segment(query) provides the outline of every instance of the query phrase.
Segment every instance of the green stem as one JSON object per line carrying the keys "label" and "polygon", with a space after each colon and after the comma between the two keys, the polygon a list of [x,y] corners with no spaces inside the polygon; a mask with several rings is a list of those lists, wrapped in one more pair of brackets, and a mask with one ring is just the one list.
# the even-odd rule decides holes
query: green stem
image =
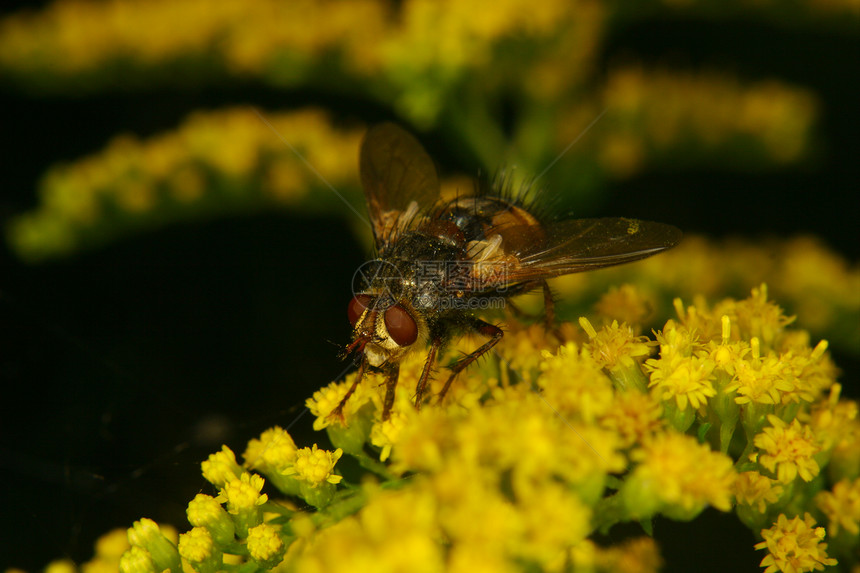
{"label": "green stem", "polygon": [[605,533],[615,524],[629,519],[619,492],[598,501],[594,508],[592,523],[595,530]]}
{"label": "green stem", "polygon": [[377,460],[362,452],[354,455],[355,458],[361,466],[386,480],[395,480],[399,477],[390,471],[387,465]]}

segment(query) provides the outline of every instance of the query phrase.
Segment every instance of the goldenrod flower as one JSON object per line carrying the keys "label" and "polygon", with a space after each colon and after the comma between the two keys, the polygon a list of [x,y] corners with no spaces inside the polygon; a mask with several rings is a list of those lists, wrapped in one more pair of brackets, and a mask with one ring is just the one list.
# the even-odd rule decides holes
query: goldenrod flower
{"label": "goldenrod flower", "polygon": [[225,484],[243,474],[243,471],[237,462],[234,453],[226,446],[222,446],[221,451],[210,455],[208,459],[200,464],[204,478],[217,487],[223,487]]}
{"label": "goldenrod flower", "polygon": [[115,566],[121,556],[130,546],[128,540],[127,530],[122,528],[117,528],[97,538],[95,546],[95,559],[102,561],[109,562]]}
{"label": "goldenrod flower", "polygon": [[437,522],[436,505],[430,491],[422,487],[393,491],[376,491],[358,516],[347,518],[321,532],[308,549],[296,558],[295,565],[297,572],[325,571],[335,573],[359,571],[413,571],[417,573],[444,571],[444,552],[438,541],[442,536]]}
{"label": "goldenrod flower", "polygon": [[647,293],[642,289],[630,284],[624,284],[619,287],[612,286],[595,304],[595,309],[599,314],[615,323],[619,322],[640,327],[654,314],[656,304],[652,293]]}
{"label": "goldenrod flower", "polygon": [[675,401],[679,410],[686,410],[689,402],[690,408],[697,409],[704,406],[709,398],[717,394],[713,386],[712,375],[715,365],[711,360],[694,357],[683,358],[678,356],[668,363],[661,359],[647,362],[647,366],[651,373],[650,387],[656,388],[663,401]]}
{"label": "goldenrod flower", "polygon": [[278,425],[263,432],[259,439],[250,440],[243,455],[245,467],[262,473],[280,490],[286,493],[294,494],[298,493],[298,483],[293,479],[285,478],[283,472],[294,463],[297,453],[297,448],[291,436]]}
{"label": "goldenrod flower", "polygon": [[407,416],[399,411],[392,413],[389,419],[377,422],[372,427],[370,435],[370,441],[372,445],[380,449],[379,460],[385,462],[390,456],[392,448],[397,442],[400,432],[407,420]]}
{"label": "goldenrod flower", "polygon": [[283,472],[287,475],[293,475],[297,479],[305,481],[313,487],[317,487],[324,482],[337,485],[343,477],[333,473],[334,466],[343,454],[342,450],[329,451],[318,449],[315,443],[312,448],[303,448],[297,451],[295,462]]}
{"label": "goldenrod flower", "polygon": [[[356,373],[351,373],[341,382],[335,382],[315,392],[312,397],[306,400],[306,405],[309,410],[316,418],[313,426],[314,430],[321,430],[339,422],[332,418],[331,414],[342,401],[353,384]],[[346,428],[355,425],[355,419],[364,404],[371,401],[370,393],[365,390],[366,385],[359,385],[344,405],[343,414]],[[365,439],[361,439],[362,444]]]}
{"label": "goldenrod flower", "polygon": [[194,499],[189,502],[186,512],[189,523],[193,526],[206,528],[218,544],[226,545],[234,540],[235,527],[233,522],[221,504],[214,497],[204,494],[197,494]]}
{"label": "goldenrod flower", "polygon": [[606,368],[615,373],[619,368],[640,370],[634,359],[649,355],[654,344],[646,336],[636,336],[632,328],[625,323],[619,324],[616,320],[597,331],[585,317],[580,317],[579,323],[589,336],[589,342],[583,346],[584,350],[589,353],[598,366]]}
{"label": "goldenrod flower", "polygon": [[652,537],[640,537],[628,540],[615,546],[600,550],[596,553],[595,562],[599,571],[618,573],[657,573],[663,564],[663,560],[660,555],[659,548]]}
{"label": "goldenrod flower", "polygon": [[553,354],[545,350],[540,353],[543,359],[540,365],[540,375],[536,382],[543,391],[542,395],[549,405],[565,417],[575,416],[576,420],[592,423],[612,407],[614,396],[612,383],[602,371],[600,365],[592,359],[591,354],[584,350],[580,350],[574,343],[569,342],[559,348],[557,353]]}
{"label": "goldenrod flower", "polygon": [[761,514],[765,513],[767,506],[775,503],[778,501],[784,490],[783,486],[779,482],[761,474],[755,471],[748,471],[739,473],[734,486],[735,496],[739,504],[744,504],[754,508]]}
{"label": "goldenrod flower", "polygon": [[[45,569],[43,573],[77,573],[77,568],[74,562],[68,559],[51,561]],[[15,573],[15,570],[11,571],[7,569],[5,573]],[[24,571],[20,571],[20,573],[25,573]]]}
{"label": "goldenrod flower", "polygon": [[262,522],[262,511],[260,507],[268,501],[268,494],[260,494],[265,481],[261,476],[245,472],[238,478],[234,478],[228,481],[221,490],[216,500],[226,504],[228,513],[235,516],[234,520],[237,536],[246,537],[249,528],[258,525]]}
{"label": "goldenrod flower", "polygon": [[249,529],[247,539],[247,547],[249,554],[259,565],[265,569],[271,569],[277,565],[282,561],[286,548],[283,540],[280,536],[278,530],[273,526],[267,523],[263,523]]}
{"label": "goldenrod flower", "polygon": [[818,493],[815,499],[817,506],[829,519],[828,532],[831,536],[837,535],[842,528],[848,533],[856,536],[860,531],[860,478],[853,481],[841,480],[833,486],[832,492],[824,491]]}
{"label": "goldenrod flower", "polygon": [[746,299],[736,302],[732,308],[734,316],[732,321],[739,325],[741,335],[748,339],[757,338],[767,347],[772,347],[777,336],[782,332],[785,327],[794,321],[796,317],[788,317],[783,314],[783,310],[777,305],[768,300],[768,291],[766,283],[752,289],[752,295]]}
{"label": "goldenrod flower", "polygon": [[721,325],[721,341],[712,340],[707,343],[702,350],[698,351],[698,356],[705,358],[709,358],[714,363],[715,367],[721,369],[731,376],[735,376],[737,365],[741,363],[746,356],[750,351],[750,346],[748,342],[741,340],[732,341],[731,321],[728,315],[722,315],[720,319]]}
{"label": "goldenrod flower", "polygon": [[638,463],[621,490],[629,513],[645,519],[659,510],[680,519],[692,519],[708,505],[727,512],[731,507],[731,489],[736,477],[731,459],[726,455],[713,451],[706,445],[697,443],[694,438],[670,430],[649,440],[631,454],[631,459]]}
{"label": "goldenrod flower", "polygon": [[297,451],[296,460],[282,473],[299,481],[299,493],[309,503],[317,507],[323,507],[331,501],[335,491],[335,487],[343,478],[339,475],[333,473],[335,465],[344,452],[340,449],[330,451],[318,449],[315,443],[312,448],[303,448]]}
{"label": "goldenrod flower", "polygon": [[222,556],[215,544],[209,531],[203,527],[193,527],[189,532],[180,534],[178,548],[180,556],[191,564],[195,571],[202,573],[214,573],[222,569]]}
{"label": "goldenrod flower", "polygon": [[860,419],[857,402],[840,398],[841,392],[841,384],[833,384],[828,399],[823,399],[813,406],[809,418],[809,424],[823,451],[832,451],[828,469],[832,481],[836,482],[845,479],[853,480],[860,477]]}
{"label": "goldenrod flower", "polygon": [[[680,323],[674,320],[668,320],[661,331],[655,335],[660,345],[660,359],[670,362],[678,357],[685,358],[692,356],[701,346],[701,337],[696,323],[700,319],[692,320],[687,315]],[[701,312],[694,307],[690,307],[689,311],[694,311],[697,316],[701,316]]]}
{"label": "goldenrod flower", "polygon": [[783,356],[788,365],[788,376],[792,377],[795,388],[783,396],[783,404],[806,402],[810,403],[815,401],[822,393],[830,388],[835,383],[837,370],[825,353],[829,345],[828,340],[821,340],[813,349],[809,348],[808,342],[787,350]]}
{"label": "goldenrod flower", "polygon": [[819,465],[813,457],[821,450],[809,426],[800,424],[799,420],[793,420],[790,425],[773,415],[768,415],[767,419],[771,426],[763,429],[761,433],[755,436],[754,445],[763,452],[751,455],[751,459],[775,474],[780,482],[786,484],[792,481],[799,475],[803,480],[808,482],[819,473]]}
{"label": "goldenrod flower", "polygon": [[572,546],[584,540],[591,531],[591,509],[584,504],[576,493],[565,486],[550,481],[531,489],[519,488],[516,501],[521,508],[528,508],[528,511],[519,511],[517,516],[521,522],[521,541],[512,543],[506,548],[522,558],[542,563],[550,563],[558,557],[559,548]]}
{"label": "goldenrod flower", "polygon": [[792,571],[799,573],[816,570],[823,570],[825,566],[837,565],[836,559],[828,558],[826,551],[828,545],[820,542],[826,537],[824,527],[814,527],[815,522],[810,514],[806,513],[803,518],[798,516],[791,519],[780,513],[776,524],[771,528],[760,531],[764,541],[755,545],[756,549],[767,549],[770,553],[761,561],[761,566],[766,568],[764,573],[771,573]]}
{"label": "goldenrod flower", "polygon": [[783,403],[783,395],[793,392],[796,388],[793,377],[790,375],[788,362],[778,355],[771,353],[766,357],[760,358],[758,340],[754,338],[751,342],[752,355],[750,360],[742,360],[734,364],[735,375],[733,381],[726,387],[726,391],[733,391],[737,393],[736,404],[756,404],[777,405]]}
{"label": "goldenrod flower", "polygon": [[[128,540],[131,545],[145,550],[158,572],[168,569],[176,571],[181,570],[180,557],[176,545],[168,539],[153,520],[144,518],[133,523],[132,527],[128,529]],[[142,562],[146,562],[145,557],[138,553]]]}
{"label": "goldenrod flower", "polygon": [[619,435],[621,448],[627,448],[646,441],[657,433],[664,429],[666,423],[662,417],[663,409],[661,403],[650,394],[637,392],[622,392],[617,395],[612,408],[603,414],[600,419],[600,425]]}
{"label": "goldenrod flower", "polygon": [[533,324],[525,326],[514,323],[509,325],[509,329],[496,347],[498,354],[512,370],[518,374],[522,381],[530,383],[537,377],[542,359],[540,351],[545,350],[553,352],[557,350],[559,345],[543,325],[539,324]]}
{"label": "goldenrod flower", "polygon": [[119,564],[119,571],[122,573],[163,573],[162,569],[157,568],[151,556],[146,549],[139,546],[132,546],[129,550],[124,553],[121,558]]}

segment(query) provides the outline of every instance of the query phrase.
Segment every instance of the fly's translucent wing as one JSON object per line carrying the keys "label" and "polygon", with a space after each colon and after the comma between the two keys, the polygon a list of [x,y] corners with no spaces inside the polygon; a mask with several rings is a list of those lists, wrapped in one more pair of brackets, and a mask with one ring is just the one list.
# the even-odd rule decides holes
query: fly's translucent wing
{"label": "fly's translucent wing", "polygon": [[429,211],[439,198],[439,182],[433,161],[414,137],[393,123],[384,123],[372,127],[365,136],[360,150],[360,174],[373,229],[377,249],[381,251],[404,229],[414,224],[418,216]]}
{"label": "fly's translucent wing", "polygon": [[[545,237],[539,241],[534,241],[512,252],[502,247],[498,260],[504,261],[505,269],[483,285],[488,289],[546,279],[563,275],[593,270],[643,259],[675,246],[681,240],[682,232],[672,225],[622,218],[602,218],[598,219],[576,219],[554,222],[545,226]],[[507,236],[517,236],[517,226],[504,231]],[[522,234],[534,233],[530,227],[523,227]],[[517,241],[508,241],[512,245]]]}
{"label": "fly's translucent wing", "polygon": [[672,225],[624,218],[602,218],[598,219],[576,219],[557,222],[547,226],[547,238],[544,245],[519,253],[520,264],[525,268],[538,269],[558,275],[590,270],[634,261],[648,257],[675,246],[681,239],[682,232]]}

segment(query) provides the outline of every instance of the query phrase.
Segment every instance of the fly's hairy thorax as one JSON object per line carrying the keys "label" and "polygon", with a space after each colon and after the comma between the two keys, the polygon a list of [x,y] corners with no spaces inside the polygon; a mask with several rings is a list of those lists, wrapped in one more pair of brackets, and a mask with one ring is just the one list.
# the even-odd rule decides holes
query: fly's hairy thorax
{"label": "fly's hairy thorax", "polygon": [[[394,298],[408,300],[415,309],[427,312],[439,311],[441,299],[450,295],[451,286],[455,283],[455,275],[466,261],[466,251],[463,245],[457,245],[446,239],[427,235],[421,232],[409,232],[402,235],[390,250],[380,254],[386,286]],[[376,284],[376,290],[383,285]]]}

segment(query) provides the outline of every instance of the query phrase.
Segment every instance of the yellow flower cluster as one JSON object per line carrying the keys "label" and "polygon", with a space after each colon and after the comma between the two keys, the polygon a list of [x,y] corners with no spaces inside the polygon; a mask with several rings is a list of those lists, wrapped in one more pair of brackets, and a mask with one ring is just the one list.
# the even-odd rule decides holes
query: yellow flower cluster
{"label": "yellow flower cluster", "polygon": [[[445,520],[449,512],[481,516],[480,542],[484,547],[505,546],[506,562],[533,562],[548,570],[555,563],[574,563],[583,556],[585,539],[543,539],[546,552],[510,552],[521,543],[530,522],[557,523],[558,519],[533,500],[564,482],[582,505],[580,517],[592,523],[580,535],[625,519],[638,519],[659,513],[678,519],[692,519],[707,505],[729,512],[735,502],[743,522],[766,524],[786,510],[788,488],[817,474],[823,450],[835,456],[835,441],[825,444],[817,439],[819,422],[801,422],[822,408],[830,412],[847,403],[826,395],[835,382],[824,343],[814,349],[797,345],[805,337],[787,329],[791,321],[769,300],[764,285],[743,301],[725,300],[711,309],[702,302],[687,308],[677,300],[678,316],[657,333],[661,358],[649,360],[650,378],[641,365],[652,345],[629,327],[611,321],[598,332],[588,320],[581,320],[589,341],[581,347],[571,342],[549,351],[547,338],[536,337],[532,327],[515,327],[498,346],[499,364],[479,374],[467,371],[444,404],[416,412],[408,401],[421,361],[405,364],[395,414],[401,430],[389,436],[388,449],[396,475],[418,473],[409,486],[414,495],[431,495],[433,500],[409,501],[435,512],[433,520],[410,524],[412,534],[444,538],[455,550],[448,551],[446,567],[452,567],[473,552],[471,533]],[[356,523],[326,533],[325,542],[357,554],[382,550],[367,536],[363,510]],[[352,381],[347,380],[322,391],[308,404],[335,441],[338,435],[327,415]],[[361,404],[377,403],[373,430],[390,423],[378,419],[378,381],[368,384],[345,421],[349,427],[368,414]],[[761,372],[764,360],[779,368],[781,382],[770,386],[765,400],[753,401],[743,385],[773,378]],[[310,570],[339,570],[322,547],[296,558]],[[541,353],[535,367],[521,357],[515,369],[506,357],[521,355],[531,340],[533,354]],[[433,571],[445,555],[430,551],[424,563]],[[623,475],[622,485],[607,489],[608,477]],[[848,495],[837,489],[817,501],[833,508],[829,495]],[[854,444],[843,456],[857,458],[859,448]],[[469,398],[480,387],[484,396],[478,403]],[[484,518],[488,511],[501,512],[506,518]],[[823,564],[832,562],[818,545]],[[851,524],[851,518],[834,516],[833,520]],[[841,422],[858,427],[856,416]],[[681,432],[695,429],[700,440]]]}
{"label": "yellow flower cluster", "polygon": [[[187,507],[191,530],[172,540],[147,519],[134,524],[120,562],[120,571],[162,571],[181,559],[188,570],[215,573],[227,563],[254,563],[258,570],[319,571],[539,571],[657,571],[662,560],[652,539],[636,539],[600,548],[590,537],[627,521],[646,523],[655,516],[691,521],[708,506],[736,514],[764,540],[755,547],[769,550],[761,565],[769,571],[812,571],[838,562],[829,549],[846,558],[856,549],[860,518],[860,428],[856,403],[840,398],[824,342],[812,348],[761,286],[744,300],[726,299],[713,306],[676,302],[677,319],[669,320],[652,340],[607,315],[581,320],[582,333],[564,325],[551,335],[537,336],[533,327],[513,322],[492,358],[464,371],[441,403],[433,397],[418,410],[411,401],[424,359],[420,352],[403,359],[392,416],[382,421],[384,386],[379,374],[370,372],[347,401],[340,418],[330,415],[352,384],[354,374],[317,392],[307,405],[338,450],[297,447],[287,432],[275,426],[249,442],[242,465],[226,446],[201,465],[219,495],[198,494]],[[353,457],[366,471],[361,479],[344,479],[335,468],[343,456]],[[479,342],[466,336],[446,352],[443,364]],[[270,494],[302,499],[297,505],[263,495],[264,477],[277,488]],[[832,543],[824,544],[825,529],[816,526],[811,513],[827,516]],[[766,392],[743,391],[754,384],[765,384]],[[534,355],[531,360],[510,360],[520,352]],[[631,299],[645,300],[641,293],[629,292]],[[434,379],[432,394],[442,389]],[[658,347],[659,357],[647,358]]]}
{"label": "yellow flower cluster", "polygon": [[[711,156],[718,150],[726,153],[737,148],[738,138],[749,140],[756,147],[744,146],[744,152],[733,159],[736,163],[759,164],[766,159],[780,164],[794,161],[803,155],[816,114],[816,102],[811,93],[773,81],[745,85],[730,77],[707,72],[694,75],[687,75],[632,66],[616,69],[610,73],[599,100],[601,108],[609,111],[597,129],[596,158],[611,176],[626,177],[639,170],[647,162],[659,162],[661,157],[670,157],[675,161],[699,148]],[[558,131],[559,144],[574,139],[584,126],[583,110],[571,108],[567,113],[569,126]],[[756,149],[758,154],[751,154],[750,149]]]}
{"label": "yellow flower cluster", "polygon": [[[385,3],[370,1],[302,1],[285,3],[274,0],[223,0],[213,3],[202,0],[122,0],[111,2],[88,0],[61,0],[49,5],[41,14],[21,13],[7,18],[0,26],[0,66],[24,71],[28,66],[61,75],[85,72],[111,62],[126,61],[140,67],[167,64],[190,56],[203,62],[214,57],[233,72],[259,74],[274,63],[280,53],[302,54],[305,59],[321,56],[327,49],[342,48],[345,58],[371,57],[367,45],[372,45],[385,21],[387,9]],[[180,22],[184,24],[180,34],[165,23]],[[47,59],[50,54],[64,56]]]}
{"label": "yellow flower cluster", "polygon": [[[419,127],[443,126],[491,171],[504,159],[528,172],[539,172],[581,135],[604,109],[608,112],[591,135],[569,155],[570,173],[561,166],[549,174],[557,187],[594,191],[603,177],[576,175],[582,164],[597,165],[601,175],[626,176],[671,154],[700,152],[697,161],[718,155],[743,164],[784,164],[804,155],[816,114],[815,98],[804,90],[773,81],[748,86],[732,78],[709,73],[686,75],[633,66],[612,70],[604,85],[592,86],[595,62],[615,12],[624,11],[617,4],[587,1],[483,0],[467,3],[450,0],[326,0],[322,1],[230,0],[208,3],[201,0],[58,0],[39,12],[14,14],[0,21],[0,70],[24,85],[57,90],[98,89],[118,81],[145,84],[228,74],[260,78],[279,87],[298,85],[319,90],[351,90],[373,99]],[[259,158],[259,144],[245,140],[242,123],[205,142],[226,174],[247,176]],[[75,249],[76,241],[63,218],[47,219],[36,234],[22,230],[25,254]],[[111,185],[121,210],[147,211],[159,199],[145,163],[141,177],[133,176]],[[165,192],[187,202],[215,184],[194,161],[184,162],[162,183]],[[286,163],[264,170],[260,177],[293,198],[296,180],[304,181],[297,164]],[[66,193],[73,215],[86,221],[99,214],[98,203],[86,192]],[[517,125],[504,126],[487,111],[515,99]],[[49,185],[81,190],[61,175]],[[41,251],[31,234],[43,235]],[[321,164],[313,163],[327,177],[334,177]],[[171,152],[152,161],[170,161]],[[101,169],[98,159],[88,171]]]}
{"label": "yellow flower cluster", "polygon": [[[555,280],[553,285],[562,302],[556,311],[563,318],[572,318],[586,311],[592,303],[608,318],[635,324],[644,316],[666,316],[667,301],[677,297],[696,301],[694,312],[707,299],[716,300],[727,295],[742,296],[764,282],[768,282],[770,295],[780,300],[787,308],[782,324],[773,324],[771,319],[742,312],[738,319],[750,322],[740,323],[732,316],[732,330],[743,327],[747,336],[756,336],[765,344],[770,333],[755,329],[759,323],[779,330],[792,315],[812,336],[825,337],[835,346],[855,354],[860,350],[860,266],[849,264],[813,237],[801,237],[779,242],[755,243],[732,241],[720,243],[696,236],[686,235],[679,246],[659,256],[631,265],[566,276]],[[725,366],[731,369],[736,352],[750,353],[751,345],[738,346],[738,340],[711,346],[720,352],[711,358],[718,361],[726,359]],[[702,327],[707,327],[705,342],[723,329],[719,320],[709,320],[697,327],[701,339]],[[614,285],[635,284],[638,299],[622,294]],[[753,365],[758,373],[771,369],[766,355]],[[757,307],[772,313],[781,311],[755,303]],[[575,307],[563,301],[579,301]],[[809,344],[808,338],[799,342],[805,347]],[[613,310],[610,301],[621,305]],[[715,307],[708,316],[721,311]]]}
{"label": "yellow flower cluster", "polygon": [[776,524],[771,528],[762,532],[764,541],[756,545],[757,549],[769,549],[769,555],[762,560],[761,565],[766,568],[764,573],[787,572],[803,572],[817,570],[823,570],[825,566],[837,564],[837,560],[826,556],[827,544],[821,542],[825,535],[824,528],[814,527],[815,521],[810,514],[806,513],[803,518],[799,516],[789,520],[785,515],[780,515]]}
{"label": "yellow flower cluster", "polygon": [[[175,131],[142,140],[130,135],[118,137],[101,152],[68,165],[55,167],[44,177],[39,190],[42,200],[40,208],[18,218],[9,228],[9,240],[23,257],[35,260],[107,241],[117,234],[199,214],[247,209],[267,205],[323,205],[337,201],[337,195],[330,191],[311,193],[331,184],[340,189],[355,188],[355,163],[361,130],[335,130],[324,112],[312,110],[259,116],[251,107],[193,114]],[[320,175],[303,165],[306,160]],[[116,225],[117,218],[124,220],[124,226]]]}

